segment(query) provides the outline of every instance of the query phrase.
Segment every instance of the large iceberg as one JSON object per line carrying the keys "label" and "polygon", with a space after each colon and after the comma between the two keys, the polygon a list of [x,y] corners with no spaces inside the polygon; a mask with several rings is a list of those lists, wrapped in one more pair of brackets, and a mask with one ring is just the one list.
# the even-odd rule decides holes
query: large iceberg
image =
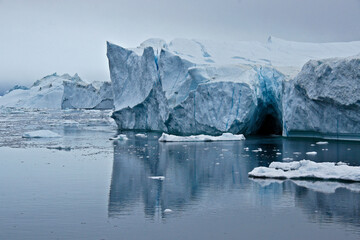
{"label": "large iceberg", "polygon": [[355,57],[327,59],[323,60],[312,60],[305,64],[300,73],[291,81],[285,84],[283,107],[283,119],[284,123],[283,134],[285,136],[318,137],[323,138],[359,140],[360,136],[360,55]]}
{"label": "large iceberg", "polygon": [[[126,49],[111,43],[107,44],[111,80],[113,85],[115,110],[113,116],[120,129],[154,130],[180,135],[208,134],[213,135],[219,135],[225,132],[249,134],[260,133],[270,133],[281,134],[282,130],[291,131],[291,124],[284,122],[283,117],[288,121],[289,103],[284,103],[290,96],[289,88],[292,84],[288,81],[299,73],[303,64],[312,59],[332,57],[348,57],[360,51],[360,42],[340,43],[304,43],[290,42],[270,37],[266,43],[252,42],[223,42],[176,39],[168,43],[160,39],[149,39],[136,48],[132,49]],[[284,85],[286,89],[286,96],[283,96]],[[283,107],[288,112],[283,113]]]}
{"label": "large iceberg", "polygon": [[97,83],[89,84],[85,82],[76,74],[73,77],[68,74],[59,75],[55,73],[36,81],[30,88],[20,86],[16,86],[9,90],[5,95],[0,97],[0,106],[6,107],[25,108],[50,109],[80,108],[87,109],[109,109],[113,108],[113,96],[111,84],[110,82]]}

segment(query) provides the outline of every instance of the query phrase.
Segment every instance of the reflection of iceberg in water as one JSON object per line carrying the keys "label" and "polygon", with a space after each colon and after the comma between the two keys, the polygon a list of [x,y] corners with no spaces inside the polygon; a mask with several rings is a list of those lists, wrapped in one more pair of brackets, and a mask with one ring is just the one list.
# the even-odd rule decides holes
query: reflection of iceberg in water
{"label": "reflection of iceberg in water", "polygon": [[295,206],[302,209],[312,221],[320,223],[331,222],[337,222],[345,224],[350,224],[357,227],[360,227],[360,183],[347,183],[328,181],[310,181],[288,180],[260,179],[253,179],[252,181],[256,182],[262,187],[268,189],[273,189],[273,191],[267,191],[267,195],[274,195],[273,198],[284,193],[277,191],[279,187],[283,189],[283,191],[291,192],[294,197]]}
{"label": "reflection of iceberg in water", "polygon": [[[127,214],[133,206],[138,205],[142,201],[144,205],[144,209],[146,217],[153,217],[159,210],[164,217],[163,211],[166,209],[171,209],[175,212],[179,212],[185,209],[187,205],[199,200],[204,193],[210,189],[215,189],[220,191],[224,191],[241,186],[244,182],[248,182],[247,173],[248,166],[240,166],[241,162],[243,165],[248,164],[241,159],[243,146],[240,142],[217,143],[173,143],[167,144],[159,143],[150,133],[147,140],[132,140],[133,138],[126,142],[119,142],[114,144],[114,160],[109,202],[109,217],[115,217],[118,215]],[[164,180],[158,180],[150,179],[149,176],[165,176]]]}
{"label": "reflection of iceberg in water", "polygon": [[[221,205],[234,204],[232,209],[243,208],[277,212],[294,208],[301,209],[311,222],[339,222],[351,227],[360,227],[360,186],[355,184],[347,184],[339,182],[307,181],[249,180],[247,173],[259,165],[267,166],[273,161],[280,161],[284,158],[290,156],[295,158],[293,152],[300,152],[305,156],[305,152],[313,148],[320,153],[312,159],[316,161],[338,161],[336,152],[345,153],[351,148],[351,153],[346,156],[348,162],[354,165],[359,165],[355,159],[360,154],[359,143],[344,142],[336,143],[331,142],[327,145],[328,151],[320,151],[325,146],[310,146],[316,142],[309,140],[304,141],[277,138],[261,139],[248,139],[242,142],[182,143],[159,143],[155,137],[160,135],[153,133],[148,133],[146,138],[138,138],[128,133],[129,141],[118,141],[114,143],[114,160],[108,207],[108,214],[111,219],[125,215],[144,214],[148,218],[177,216],[185,211],[190,214],[197,208],[207,208],[212,204],[216,206],[211,211]],[[164,176],[165,180],[153,180],[149,176]],[[164,209],[172,209],[173,213],[164,213]],[[261,152],[254,152],[257,148],[262,148]],[[333,158],[327,158],[330,152]],[[300,155],[295,161],[304,156]]]}

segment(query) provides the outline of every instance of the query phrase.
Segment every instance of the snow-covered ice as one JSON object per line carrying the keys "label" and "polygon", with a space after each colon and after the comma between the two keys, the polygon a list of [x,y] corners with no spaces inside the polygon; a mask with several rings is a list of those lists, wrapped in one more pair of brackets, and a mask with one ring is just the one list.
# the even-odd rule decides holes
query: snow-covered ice
{"label": "snow-covered ice", "polygon": [[[155,130],[178,135],[196,135],[200,134],[217,135],[225,132],[249,134],[257,133],[266,117],[271,116],[273,120],[274,133],[280,134],[283,128],[286,136],[292,131],[293,124],[298,124],[298,120],[292,123],[289,114],[292,110],[288,108],[292,101],[292,93],[287,93],[285,100],[283,94],[283,86],[292,87],[288,80],[297,75],[305,63],[312,59],[335,57],[348,57],[360,51],[360,42],[342,43],[306,43],[290,42],[275,38],[270,38],[266,43],[252,42],[222,42],[203,40],[196,40],[176,39],[168,43],[160,39],[150,39],[133,49],[126,49],[108,42],[107,54],[109,61],[110,73],[115,95],[115,111],[113,116],[120,129]],[[311,115],[301,116],[300,122],[307,118]],[[288,113],[283,113],[284,107]],[[287,122],[283,121],[284,115]]]}
{"label": "snow-covered ice", "polygon": [[166,179],[165,178],[164,176],[150,176],[149,179],[158,180],[162,181]]}
{"label": "snow-covered ice", "polygon": [[8,91],[5,95],[0,97],[0,106],[8,107],[23,108],[50,109],[64,109],[71,108],[94,109],[111,109],[113,106],[113,96],[111,83],[107,82],[89,84],[84,81],[76,74],[73,77],[68,74],[59,75],[55,73],[38,80],[29,88],[17,85]]}
{"label": "snow-covered ice", "polygon": [[171,134],[169,134],[163,133],[161,137],[159,138],[159,142],[193,142],[212,141],[238,141],[245,140],[245,138],[242,134],[236,135],[229,133],[224,133],[220,136],[199,135],[183,136],[169,135]]}
{"label": "snow-covered ice", "polygon": [[286,162],[273,162],[267,167],[259,167],[255,168],[247,174],[251,177],[264,178],[272,178],[305,179],[316,179],[329,180],[352,181],[360,181],[360,167],[355,166],[351,166],[341,163],[339,164],[331,162],[325,162],[319,163],[308,160],[300,160],[302,161]]}
{"label": "snow-covered ice", "polygon": [[62,136],[52,131],[48,130],[38,130],[36,131],[26,132],[21,136],[24,138],[58,138]]}

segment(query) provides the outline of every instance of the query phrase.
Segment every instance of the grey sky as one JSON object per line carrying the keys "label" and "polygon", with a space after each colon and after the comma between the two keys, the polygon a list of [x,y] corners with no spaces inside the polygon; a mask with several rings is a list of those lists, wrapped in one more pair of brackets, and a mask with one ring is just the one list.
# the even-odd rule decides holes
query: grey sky
{"label": "grey sky", "polygon": [[109,80],[106,52],[106,40],[128,47],[134,47],[149,37],[160,37],[168,41],[176,37],[191,38],[237,40],[252,40],[265,41],[269,35],[291,40],[324,42],[360,40],[360,0],[202,0],[118,0],[0,0],[0,86],[19,84],[29,84],[42,77],[53,72],[73,74],[77,72],[84,80]]}

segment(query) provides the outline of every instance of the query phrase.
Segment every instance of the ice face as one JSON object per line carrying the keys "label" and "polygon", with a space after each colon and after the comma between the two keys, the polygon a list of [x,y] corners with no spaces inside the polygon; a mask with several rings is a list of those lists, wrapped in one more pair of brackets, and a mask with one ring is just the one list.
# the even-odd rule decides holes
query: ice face
{"label": "ice face", "polygon": [[360,133],[360,128],[359,124],[360,118],[360,57],[351,57],[342,59],[331,59],[315,61],[309,61],[295,79],[285,85],[284,104],[283,102],[284,113],[283,117],[284,123],[284,136],[304,136],[321,137],[339,139],[359,139]]}
{"label": "ice face", "polygon": [[[113,92],[111,83],[107,82],[92,84],[87,84],[83,82],[64,81],[64,95],[63,93],[61,108],[64,109],[113,109]],[[93,85],[97,85],[96,87]]]}
{"label": "ice face", "polygon": [[8,107],[25,108],[52,109],[80,108],[85,109],[113,109],[113,96],[111,83],[107,82],[96,84],[100,87],[95,87],[91,84],[84,82],[76,73],[73,77],[68,74],[59,75],[55,73],[34,82],[34,84],[29,88],[16,86],[9,91],[4,96],[0,97],[0,106]]}
{"label": "ice face", "polygon": [[[217,42],[180,39],[174,40],[168,44],[158,39],[151,39],[145,42],[135,49],[130,50],[108,43],[108,54],[111,78],[114,87],[115,105],[116,110],[113,115],[120,129],[157,130],[180,135],[203,134],[220,134],[224,132],[252,134],[281,134],[283,129],[287,133],[297,121],[303,121],[307,115],[299,115],[298,119],[294,118],[294,124],[283,120],[291,111],[283,114],[283,107],[289,107],[294,101],[300,103],[296,96],[289,96],[295,91],[287,79],[299,72],[302,64],[312,58],[328,56],[346,56],[352,54],[356,49],[360,52],[360,42],[350,43],[318,44],[294,43],[272,38],[268,43],[234,42],[225,44]],[[314,97],[319,93],[313,90],[319,86],[304,83]],[[288,99],[284,100],[283,94],[285,85]],[[340,90],[337,97],[341,105],[341,92]],[[350,98],[355,96],[350,94]],[[161,116],[156,115],[161,112]]]}

